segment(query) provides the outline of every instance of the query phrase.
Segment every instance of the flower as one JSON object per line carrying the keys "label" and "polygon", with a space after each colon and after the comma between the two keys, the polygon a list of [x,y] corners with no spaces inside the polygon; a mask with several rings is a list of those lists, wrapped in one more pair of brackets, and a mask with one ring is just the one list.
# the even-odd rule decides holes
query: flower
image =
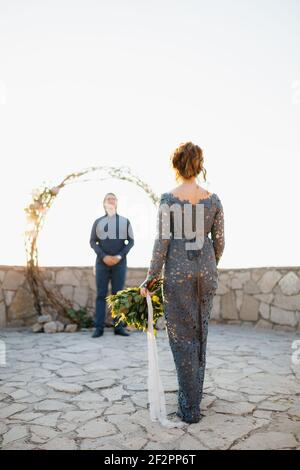
{"label": "flower", "polygon": [[56,196],[59,192],[60,189],[57,185],[56,187],[52,187],[50,190],[51,195]]}
{"label": "flower", "polygon": [[[118,322],[125,322],[128,326],[132,326],[140,330],[147,331],[148,327],[147,299],[140,294],[140,287],[134,287],[128,288],[119,291],[115,294],[112,294],[106,297],[108,304],[111,309],[112,317],[118,319]],[[163,314],[163,307],[162,290],[161,288],[162,282],[161,278],[155,282],[150,291],[157,293],[151,296],[153,308],[153,328],[155,335],[157,331],[155,327],[157,321]]]}

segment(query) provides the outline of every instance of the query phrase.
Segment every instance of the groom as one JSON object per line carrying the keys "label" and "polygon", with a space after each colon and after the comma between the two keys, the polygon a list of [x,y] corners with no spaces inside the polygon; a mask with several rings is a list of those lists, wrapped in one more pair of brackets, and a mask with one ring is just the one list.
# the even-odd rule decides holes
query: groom
{"label": "groom", "polygon": [[[90,239],[90,245],[94,250],[97,255],[96,264],[96,286],[97,290],[96,303],[95,331],[91,337],[96,338],[102,336],[104,331],[106,304],[106,299],[109,280],[111,281],[111,293],[114,294],[123,289],[125,282],[127,267],[127,260],[126,256],[134,244],[133,232],[130,221],[117,213],[117,197],[112,193],[107,193],[103,201],[103,206],[106,214],[95,220],[92,229]],[[129,336],[124,327],[126,323],[122,322],[117,326],[114,324],[119,320],[115,317],[113,320],[115,334],[125,336]]]}

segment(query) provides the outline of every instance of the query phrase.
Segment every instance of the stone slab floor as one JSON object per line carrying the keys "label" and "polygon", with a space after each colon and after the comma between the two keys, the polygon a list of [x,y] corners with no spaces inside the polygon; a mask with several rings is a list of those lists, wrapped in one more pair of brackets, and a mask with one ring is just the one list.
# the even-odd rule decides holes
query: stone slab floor
{"label": "stone slab floor", "polygon": [[[210,325],[209,333],[205,393],[202,403],[203,418],[200,422],[179,428],[167,429],[150,421],[147,406],[147,338],[144,332],[131,331],[130,337],[115,336],[111,328],[106,328],[103,338],[91,339],[91,330],[77,333],[35,334],[25,329],[1,330],[0,339],[6,343],[6,366],[0,367],[0,444],[2,449],[124,449],[188,450],[203,449],[300,449],[300,365],[292,365],[292,343],[300,337],[293,333],[257,329],[247,326]],[[177,410],[177,379],[166,331],[159,330],[157,339],[161,376],[165,390],[168,414]]]}

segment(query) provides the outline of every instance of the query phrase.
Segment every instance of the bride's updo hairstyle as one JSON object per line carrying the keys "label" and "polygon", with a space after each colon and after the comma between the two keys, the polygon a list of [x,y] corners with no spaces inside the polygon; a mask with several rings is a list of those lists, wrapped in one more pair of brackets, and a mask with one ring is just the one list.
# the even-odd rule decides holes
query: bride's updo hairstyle
{"label": "bride's updo hairstyle", "polygon": [[198,176],[201,172],[203,173],[204,181],[206,181],[206,170],[203,165],[204,160],[203,157],[203,152],[201,148],[191,142],[187,142],[179,145],[171,155],[170,159],[176,172],[176,181],[180,176],[186,179]]}

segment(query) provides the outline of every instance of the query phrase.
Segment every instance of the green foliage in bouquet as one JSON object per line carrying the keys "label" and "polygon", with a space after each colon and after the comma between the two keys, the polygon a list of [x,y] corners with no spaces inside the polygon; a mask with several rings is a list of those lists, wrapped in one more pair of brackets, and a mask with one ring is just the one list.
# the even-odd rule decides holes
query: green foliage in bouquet
{"label": "green foliage in bouquet", "polygon": [[[148,327],[148,310],[146,297],[140,295],[140,287],[132,287],[119,291],[115,294],[108,295],[106,299],[111,310],[112,318],[118,318],[117,325],[122,321],[126,322],[128,326],[132,326],[140,330],[147,331]],[[151,297],[153,309],[153,326],[154,334],[157,334],[156,322],[163,314],[162,283],[162,279],[158,279],[151,287],[150,291],[155,293]]]}

